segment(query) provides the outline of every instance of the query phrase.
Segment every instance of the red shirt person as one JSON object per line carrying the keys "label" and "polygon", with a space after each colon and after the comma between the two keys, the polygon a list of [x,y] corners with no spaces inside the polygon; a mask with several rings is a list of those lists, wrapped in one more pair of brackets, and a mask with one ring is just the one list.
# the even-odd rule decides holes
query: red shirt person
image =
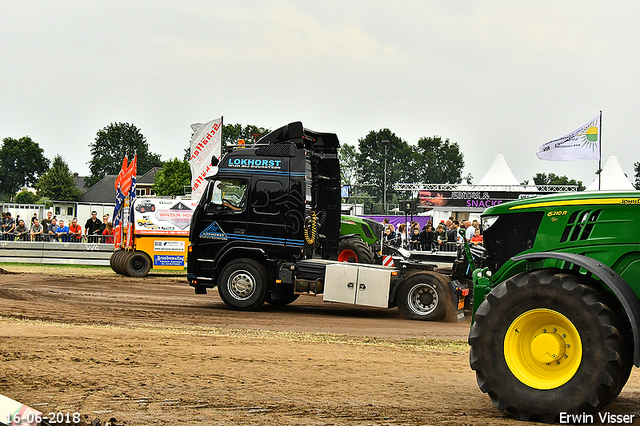
{"label": "red shirt person", "polygon": [[73,242],[80,242],[82,235],[82,230],[81,226],[77,223],[77,218],[73,217],[71,224],[69,227],[70,241]]}

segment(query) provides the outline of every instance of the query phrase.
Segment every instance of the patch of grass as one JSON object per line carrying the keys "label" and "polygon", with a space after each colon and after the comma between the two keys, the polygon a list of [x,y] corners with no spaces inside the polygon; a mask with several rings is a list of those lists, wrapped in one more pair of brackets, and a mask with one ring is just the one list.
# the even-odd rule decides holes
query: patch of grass
{"label": "patch of grass", "polygon": [[31,263],[9,262],[0,262],[0,267],[9,270],[8,268],[22,269],[30,271],[36,273],[38,268],[43,268],[50,269],[48,268],[69,269],[106,269],[104,268],[110,269],[110,266],[85,265],[75,264],[49,264]]}
{"label": "patch of grass", "polygon": [[186,280],[186,269],[182,271],[178,270],[166,270],[152,269],[149,276],[141,278],[133,278],[123,275],[119,275],[108,266],[83,265],[73,264],[39,264],[17,263],[0,263],[0,268],[7,273],[14,274],[39,274],[90,279],[93,278],[101,278],[125,280],[145,280],[149,283],[160,282],[167,280]]}

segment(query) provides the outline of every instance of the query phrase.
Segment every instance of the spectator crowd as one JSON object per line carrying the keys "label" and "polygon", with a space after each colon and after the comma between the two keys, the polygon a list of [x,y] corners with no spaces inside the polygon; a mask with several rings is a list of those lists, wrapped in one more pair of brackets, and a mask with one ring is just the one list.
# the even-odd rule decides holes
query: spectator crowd
{"label": "spectator crowd", "polygon": [[386,218],[383,222],[385,231],[384,239],[395,246],[415,251],[430,251],[434,253],[438,251],[456,251],[459,246],[468,241],[473,245],[483,245],[483,237],[482,237],[479,224],[477,220],[459,222],[451,217],[446,222],[442,221],[434,228],[433,223],[431,220],[421,229],[417,222],[412,221],[408,232],[405,224],[399,224],[397,232],[392,224]]}
{"label": "spectator crowd", "polygon": [[32,218],[30,226],[26,225],[25,221],[18,216],[14,219],[10,212],[2,212],[0,239],[4,241],[41,241],[64,242],[114,243],[114,231],[108,215],[104,215],[102,221],[97,218],[97,212],[93,211],[90,218],[85,222],[84,231],[75,216],[69,225],[65,224],[64,220],[58,220],[49,210],[45,219],[39,220],[36,213]]}

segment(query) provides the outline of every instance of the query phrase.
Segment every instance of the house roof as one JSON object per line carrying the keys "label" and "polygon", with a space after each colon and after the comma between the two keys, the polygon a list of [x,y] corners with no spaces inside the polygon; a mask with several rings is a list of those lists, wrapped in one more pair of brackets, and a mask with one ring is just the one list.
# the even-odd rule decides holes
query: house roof
{"label": "house roof", "polygon": [[[86,191],[83,195],[81,199],[82,202],[106,203],[111,203],[115,202],[115,180],[118,175],[107,175]],[[136,185],[145,186],[150,186],[154,184],[156,173],[163,167],[154,167],[144,174],[136,176]]]}
{"label": "house roof", "polygon": [[111,203],[115,202],[115,193],[114,186],[117,175],[107,175],[98,182],[87,190],[83,195],[81,199],[82,202]]}
{"label": "house roof", "polygon": [[158,171],[162,169],[162,167],[153,167],[143,175],[141,176],[137,176],[136,179],[136,183],[138,184],[149,185],[153,185],[155,180],[155,176]]}
{"label": "house roof", "polygon": [[88,188],[85,185],[83,176],[79,176],[76,172],[72,176],[72,178],[77,188],[81,190],[82,192],[86,192]]}

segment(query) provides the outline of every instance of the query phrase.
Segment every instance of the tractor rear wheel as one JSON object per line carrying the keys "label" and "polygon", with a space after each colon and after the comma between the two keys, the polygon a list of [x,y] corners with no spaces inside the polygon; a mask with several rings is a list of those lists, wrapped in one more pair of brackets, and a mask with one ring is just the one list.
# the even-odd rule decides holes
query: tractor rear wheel
{"label": "tractor rear wheel", "polygon": [[479,388],[488,394],[496,407],[509,412],[519,419],[549,422],[558,422],[560,412],[571,414],[592,413],[600,411],[616,398],[629,376],[632,365],[632,351],[625,332],[629,326],[611,308],[614,303],[609,296],[599,291],[587,277],[554,269],[542,269],[517,275],[498,285],[478,308],[469,338],[471,368],[475,370]]}
{"label": "tractor rear wheel", "polygon": [[338,261],[343,262],[351,262],[367,264],[374,264],[374,256],[371,249],[363,240],[358,237],[348,237],[341,239],[338,249]]}

